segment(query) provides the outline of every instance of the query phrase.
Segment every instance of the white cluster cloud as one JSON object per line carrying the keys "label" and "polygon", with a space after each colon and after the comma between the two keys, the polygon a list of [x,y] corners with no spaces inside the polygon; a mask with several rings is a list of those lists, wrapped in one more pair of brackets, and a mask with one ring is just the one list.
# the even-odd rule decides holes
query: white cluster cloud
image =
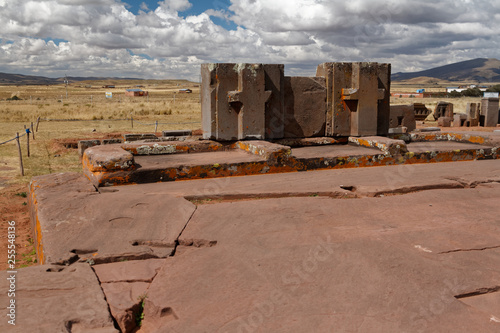
{"label": "white cluster cloud", "polygon": [[[317,64],[326,61],[369,61],[392,62],[394,72],[420,70],[457,61],[480,57],[487,58],[500,57],[499,38],[500,3],[496,1],[466,0],[422,0],[418,2],[406,0],[230,0],[215,0],[212,8],[196,16],[183,17],[182,12],[193,5],[187,0],[161,0],[154,9],[142,2],[138,15],[130,12],[126,3],[119,0],[0,0],[0,71],[53,76],[71,75],[78,76],[120,76],[152,78],[181,78],[198,79],[199,65],[204,62],[241,62],[284,63],[289,74],[300,75],[312,75]],[[236,29],[228,30],[214,23],[213,17],[229,20],[237,25]]]}

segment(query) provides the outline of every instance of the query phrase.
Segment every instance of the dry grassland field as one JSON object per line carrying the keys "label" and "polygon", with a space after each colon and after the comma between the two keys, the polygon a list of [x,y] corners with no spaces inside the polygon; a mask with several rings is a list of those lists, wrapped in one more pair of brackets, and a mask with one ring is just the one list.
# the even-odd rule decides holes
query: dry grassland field
{"label": "dry grassland field", "polygon": [[[76,82],[69,85],[33,86],[0,86],[0,144],[15,137],[16,133],[25,134],[24,127],[41,119],[34,139],[30,137],[30,157],[27,156],[27,148],[26,135],[20,139],[22,150],[25,176],[20,175],[18,150],[16,140],[0,145],[0,269],[6,269],[7,234],[7,221],[16,221],[17,267],[32,265],[36,262],[28,215],[26,196],[30,179],[34,176],[59,172],[81,172],[81,167],[76,147],[77,140],[118,136],[124,133],[152,133],[155,128],[154,122],[159,121],[158,132],[168,129],[199,129],[201,125],[201,112],[199,84],[183,80],[147,81],[121,80],[109,81]],[[481,98],[424,98],[393,98],[391,104],[400,104],[423,103],[432,110],[439,101],[444,100],[454,103],[456,112],[464,113],[467,102],[479,102]],[[403,91],[414,92],[419,88],[424,88],[428,91],[443,91],[444,86],[401,85],[393,84],[392,91]],[[125,97],[125,91],[130,88],[139,88],[149,92],[149,97]],[[187,88],[192,89],[192,93],[182,93],[178,90]],[[112,92],[112,98],[106,98],[106,92]],[[104,88],[105,85],[114,85],[114,88]],[[131,116],[135,122],[132,129]],[[10,100],[15,96],[21,100]]]}

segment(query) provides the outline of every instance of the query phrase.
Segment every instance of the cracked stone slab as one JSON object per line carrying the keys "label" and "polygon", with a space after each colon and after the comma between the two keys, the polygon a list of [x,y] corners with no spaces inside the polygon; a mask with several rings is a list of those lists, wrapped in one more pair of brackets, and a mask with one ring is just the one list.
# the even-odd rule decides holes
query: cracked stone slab
{"label": "cracked stone slab", "polygon": [[[164,258],[172,253],[176,240],[196,208],[193,204],[186,200],[169,195],[144,192],[138,187],[132,187],[130,191],[124,192],[110,190],[100,192],[87,190],[93,188],[83,175],[67,174],[59,174],[56,183],[53,175],[34,177],[31,184],[30,209],[35,225],[38,260],[42,263],[69,263],[76,260],[102,263],[130,259]],[[67,185],[73,182],[77,182],[80,186]]]}
{"label": "cracked stone slab", "polygon": [[499,249],[474,253],[476,265],[456,259],[469,253],[439,254],[439,250],[498,245],[500,230],[498,220],[500,192],[495,188],[436,190],[392,196],[342,200],[314,197],[253,200],[200,205],[179,239],[179,244],[201,244],[199,248],[179,246],[179,253],[167,261],[151,284],[145,304],[143,327],[146,331],[165,330],[178,331],[265,332],[316,331],[430,332],[445,331],[468,332],[472,331],[495,332],[500,329],[500,323],[490,320],[495,311],[491,313],[478,306],[472,307],[457,299],[457,295],[498,284]]}
{"label": "cracked stone slab", "polygon": [[100,282],[112,315],[116,321],[122,332],[132,332],[137,327],[136,319],[142,311],[142,302],[147,296],[148,288],[162,266],[166,261],[166,259],[151,259],[147,260],[120,262],[92,266]]}
{"label": "cracked stone slab", "polygon": [[[16,276],[15,298],[16,302],[16,326],[8,325],[5,313],[0,323],[0,332],[74,332],[105,333],[118,332],[115,328],[106,302],[98,281],[91,267],[87,264],[78,263],[68,267],[45,265],[18,269]],[[0,274],[0,288],[4,291],[9,289],[7,277],[11,274],[3,270]],[[1,293],[0,298],[0,303],[4,305],[8,304],[7,293]]]}
{"label": "cracked stone slab", "polygon": [[[279,197],[296,196],[310,196],[314,195],[331,197],[376,196],[436,189],[461,188],[475,186],[481,182],[485,186],[493,186],[495,182],[500,182],[500,161],[475,161],[467,162],[401,165],[355,169],[325,170],[291,173],[256,175],[249,177],[231,177],[174,182],[167,184],[160,183],[140,185],[144,190],[159,194],[182,196],[197,200],[207,198],[214,199]],[[130,186],[120,186],[113,189],[119,191],[129,191]]]}

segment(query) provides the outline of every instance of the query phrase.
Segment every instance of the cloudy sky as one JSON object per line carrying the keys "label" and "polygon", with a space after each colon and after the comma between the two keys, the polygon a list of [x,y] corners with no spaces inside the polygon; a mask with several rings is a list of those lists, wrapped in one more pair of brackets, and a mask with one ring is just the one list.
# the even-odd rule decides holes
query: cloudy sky
{"label": "cloudy sky", "polygon": [[287,75],[314,75],[316,66],[324,61],[375,61],[392,63],[393,73],[421,70],[473,58],[500,58],[500,1],[492,0],[251,0],[167,0],[163,1],[101,0],[0,0],[0,72],[56,77],[65,76],[109,76],[165,79],[170,78],[185,78],[198,81],[200,63],[209,62],[284,63]]}

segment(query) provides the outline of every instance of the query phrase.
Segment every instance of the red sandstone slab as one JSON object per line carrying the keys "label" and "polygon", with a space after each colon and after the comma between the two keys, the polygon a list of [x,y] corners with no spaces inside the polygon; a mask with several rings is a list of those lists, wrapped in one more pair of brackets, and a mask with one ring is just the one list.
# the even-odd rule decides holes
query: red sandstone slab
{"label": "red sandstone slab", "polygon": [[305,147],[292,149],[292,156],[299,159],[316,158],[325,157],[325,158],[361,156],[366,155],[370,155],[370,156],[382,154],[382,152],[378,149],[372,148],[360,147],[352,145],[329,145],[325,146]]}
{"label": "red sandstone slab", "polygon": [[265,158],[254,154],[239,150],[232,151],[214,152],[190,154],[180,154],[164,156],[159,155],[145,156],[136,156],[135,159],[136,164],[140,165],[140,169],[153,169],[176,168],[183,166],[192,166],[205,165],[224,164],[222,163],[231,164],[244,163],[261,162],[266,160]]}
{"label": "red sandstone slab", "polygon": [[3,310],[3,315],[0,321],[0,332],[74,332],[105,333],[118,332],[115,328],[106,302],[98,281],[90,266],[86,264],[74,264],[68,267],[44,265],[19,269],[16,274],[15,285],[15,303],[16,307],[15,312],[15,326],[8,324],[6,307],[10,300],[7,294],[9,287],[7,277],[12,275],[5,271],[0,272],[0,289],[4,292],[0,293],[0,300]]}
{"label": "red sandstone slab", "polygon": [[151,259],[147,260],[120,262],[92,266],[100,282],[110,308],[111,314],[123,332],[132,332],[137,326],[137,317],[140,317],[142,310],[142,302],[147,296],[147,292],[150,284],[158,272],[161,266],[165,263],[165,259]]}
{"label": "red sandstone slab", "polygon": [[[152,193],[181,196],[198,199],[265,197],[308,195],[331,196],[373,196],[391,193],[403,193],[427,189],[440,188],[462,188],[466,186],[474,186],[482,182],[500,182],[500,161],[496,160],[480,161],[449,163],[417,164],[351,169],[326,170],[290,173],[258,175],[243,177],[229,177],[213,179],[203,179],[178,182],[139,185],[141,189]],[[139,188],[135,185],[114,187],[113,190],[124,192],[135,192]]]}
{"label": "red sandstone slab", "polygon": [[[481,256],[474,265],[461,265],[454,255],[427,251],[425,245],[447,250],[500,246],[498,218],[500,189],[488,188],[428,191],[397,196],[343,200],[308,197],[242,201],[200,206],[180,238],[180,244],[216,244],[186,252],[168,260],[150,287],[145,307],[144,330],[149,331],[222,331],[283,332],[300,331],[445,332],[498,332],[500,325],[492,318],[500,309],[478,305],[470,306],[456,297],[485,288],[490,288],[498,284],[498,269],[493,270],[491,265],[481,265]],[[483,250],[489,262],[500,265],[500,253]]]}
{"label": "red sandstone slab", "polygon": [[[196,208],[193,204],[182,198],[143,192],[139,187],[128,193],[111,191],[89,192],[90,183],[83,175],[61,174],[56,176],[52,175],[35,177],[31,183],[30,208],[33,218],[36,223],[37,251],[39,263],[67,263],[76,260],[99,263],[130,259],[164,258],[172,253],[177,238]],[[70,185],[73,182],[80,184],[81,188]]]}
{"label": "red sandstone slab", "polygon": [[491,149],[491,146],[482,145],[470,143],[466,143],[449,141],[435,141],[433,142],[414,142],[407,145],[408,151],[416,153],[431,152],[453,151],[458,150],[470,150]]}
{"label": "red sandstone slab", "polygon": [[98,265],[94,265],[93,268],[101,283],[133,282],[151,282],[158,272],[161,267],[165,262],[165,259],[150,259],[146,260],[118,262]]}

